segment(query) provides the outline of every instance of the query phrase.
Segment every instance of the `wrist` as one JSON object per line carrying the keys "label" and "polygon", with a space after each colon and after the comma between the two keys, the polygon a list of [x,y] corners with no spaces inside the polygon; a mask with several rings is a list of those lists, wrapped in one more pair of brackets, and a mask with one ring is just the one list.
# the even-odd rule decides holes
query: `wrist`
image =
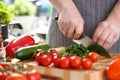
{"label": "wrist", "polygon": [[120,14],[119,16],[120,12],[120,0],[118,0],[118,1],[113,9],[109,15],[106,20],[107,21],[112,24],[114,24],[120,27],[120,16],[119,18]]}

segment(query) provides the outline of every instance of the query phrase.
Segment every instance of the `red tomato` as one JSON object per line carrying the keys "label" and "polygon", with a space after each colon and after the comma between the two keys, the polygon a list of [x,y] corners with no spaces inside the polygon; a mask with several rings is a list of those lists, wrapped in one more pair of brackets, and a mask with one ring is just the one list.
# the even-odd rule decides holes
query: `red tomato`
{"label": "red tomato", "polygon": [[70,68],[70,58],[66,56],[62,56],[60,59],[60,67],[64,69],[66,69]]}
{"label": "red tomato", "polygon": [[97,62],[99,59],[99,55],[95,52],[90,52],[88,56],[93,62]]}
{"label": "red tomato", "polygon": [[41,62],[43,66],[49,66],[52,62],[52,56],[47,54],[42,54],[41,57]]}
{"label": "red tomato", "polygon": [[40,65],[41,65],[41,56],[38,52],[38,54],[36,54],[35,59],[36,62]]}
{"label": "red tomato", "polygon": [[32,70],[32,71],[26,74],[27,80],[41,80],[41,76],[40,73],[35,70]]}
{"label": "red tomato", "polygon": [[50,52],[53,53],[57,53],[57,50],[53,49],[51,49]]}
{"label": "red tomato", "polygon": [[14,54],[16,50],[22,47],[28,46],[31,45],[35,45],[35,41],[33,37],[29,35],[23,35],[18,37],[12,41],[7,45],[5,50],[6,52],[6,57],[14,58]]}
{"label": "red tomato", "polygon": [[81,62],[81,58],[78,56],[73,56],[71,57],[70,58],[70,62],[71,68],[77,69],[80,68]]}
{"label": "red tomato", "polygon": [[7,76],[7,74],[5,73],[0,72],[0,80],[5,80]]}
{"label": "red tomato", "polygon": [[5,69],[10,71],[13,72],[14,70],[14,68],[9,66],[14,66],[14,64],[9,62],[1,62],[0,65],[1,66]]}
{"label": "red tomato", "polygon": [[60,67],[60,58],[57,56],[56,55],[53,59],[53,63],[55,67]]}
{"label": "red tomato", "polygon": [[34,55],[37,56],[35,55],[39,54],[43,53],[43,50],[42,49],[38,49],[35,53]]}
{"label": "red tomato", "polygon": [[118,57],[111,62],[110,65],[106,68],[105,72],[109,79],[112,80],[120,80],[120,56]]}
{"label": "red tomato", "polygon": [[2,62],[1,64],[0,62],[0,66],[4,67],[2,68],[7,68],[9,64],[10,66],[10,63],[8,62]]}
{"label": "red tomato", "polygon": [[58,56],[58,52],[54,49],[51,49],[50,52],[51,55],[54,60],[55,55],[56,56]]}
{"label": "red tomato", "polygon": [[4,80],[27,80],[27,78],[23,75],[16,73],[12,73],[11,75],[7,76],[8,77]]}
{"label": "red tomato", "polygon": [[87,58],[83,58],[82,61],[82,68],[86,70],[88,70],[92,68],[93,61],[92,63],[91,59]]}

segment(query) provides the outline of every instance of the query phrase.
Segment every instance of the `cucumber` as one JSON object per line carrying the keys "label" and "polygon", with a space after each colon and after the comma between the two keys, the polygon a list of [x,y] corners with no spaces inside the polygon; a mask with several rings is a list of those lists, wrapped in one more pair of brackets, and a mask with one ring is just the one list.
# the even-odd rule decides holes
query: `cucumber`
{"label": "cucumber", "polygon": [[50,48],[51,47],[47,44],[42,44],[40,45],[35,45],[24,47],[21,48],[16,51],[14,55],[15,55],[15,58],[22,60],[27,60],[31,58],[32,58],[32,57],[34,54],[38,49],[42,49],[44,51],[48,51]]}

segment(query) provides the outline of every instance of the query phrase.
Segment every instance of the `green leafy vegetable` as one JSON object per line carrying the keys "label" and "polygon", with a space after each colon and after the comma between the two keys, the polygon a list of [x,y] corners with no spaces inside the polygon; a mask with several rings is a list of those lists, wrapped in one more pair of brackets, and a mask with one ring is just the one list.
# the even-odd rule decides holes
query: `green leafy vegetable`
{"label": "green leafy vegetable", "polygon": [[71,46],[66,48],[66,52],[70,55],[77,55],[81,57],[81,58],[88,55],[89,54],[89,50],[82,44],[78,45],[80,44],[74,44],[76,45],[71,45]]}
{"label": "green leafy vegetable", "polygon": [[8,7],[4,2],[0,1],[0,24],[7,24],[12,21],[12,20],[14,16],[14,9],[12,7]]}

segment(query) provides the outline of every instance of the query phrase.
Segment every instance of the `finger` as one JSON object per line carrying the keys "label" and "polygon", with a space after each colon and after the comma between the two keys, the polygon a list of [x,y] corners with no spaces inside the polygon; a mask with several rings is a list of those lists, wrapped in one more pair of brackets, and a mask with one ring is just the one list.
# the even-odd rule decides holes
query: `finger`
{"label": "finger", "polygon": [[61,32],[63,32],[64,35],[67,36],[68,28],[68,24],[65,22],[61,22],[63,21],[59,22],[59,28]]}
{"label": "finger", "polygon": [[68,26],[70,25],[66,23],[65,25],[64,23],[63,32],[64,30],[64,35],[67,36],[68,32],[68,31],[71,26]]}
{"label": "finger", "polygon": [[83,32],[83,26],[78,26],[77,28],[76,26],[75,32],[73,36],[73,40],[74,38],[75,40],[80,38],[80,37]]}
{"label": "finger", "polygon": [[113,37],[114,39],[114,34],[110,33],[106,39],[103,45],[103,47],[107,50],[114,44]]}
{"label": "finger", "polygon": [[93,36],[93,40],[96,41],[97,41],[99,37],[102,33],[105,27],[105,26],[109,25],[105,22],[101,22],[98,26],[96,30],[95,31],[95,32]]}
{"label": "finger", "polygon": [[107,37],[109,36],[110,32],[108,30],[104,30],[98,38],[96,42],[100,44],[101,45],[103,45]]}
{"label": "finger", "polygon": [[67,33],[67,37],[72,39],[75,32],[75,28],[69,28]]}

